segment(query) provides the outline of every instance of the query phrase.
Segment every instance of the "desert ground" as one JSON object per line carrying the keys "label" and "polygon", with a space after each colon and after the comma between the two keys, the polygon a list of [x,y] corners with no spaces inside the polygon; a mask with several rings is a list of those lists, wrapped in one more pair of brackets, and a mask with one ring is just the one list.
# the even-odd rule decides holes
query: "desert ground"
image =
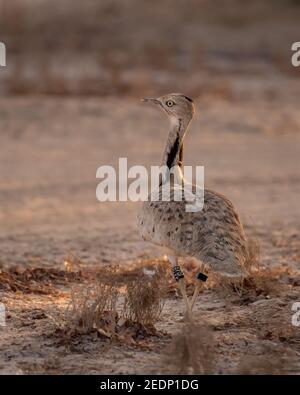
{"label": "desert ground", "polygon": [[[157,374],[168,373],[259,374],[300,374],[300,327],[292,324],[293,304],[300,301],[300,185],[299,162],[300,155],[299,70],[290,66],[291,43],[299,40],[299,5],[295,2],[271,2],[228,0],[223,8],[219,3],[194,0],[177,2],[162,0],[157,8],[137,0],[115,1],[82,1],[29,1],[1,2],[0,38],[8,45],[8,66],[0,70],[0,300],[6,307],[6,326],[0,326],[0,374]],[[96,169],[102,165],[118,166],[119,157],[128,157],[128,165],[160,165],[169,126],[164,114],[139,102],[142,96],[160,95],[178,90],[194,99],[197,111],[185,141],[184,164],[205,166],[205,186],[227,195],[238,209],[248,237],[256,247],[249,278],[241,285],[233,284],[209,271],[208,278],[196,302],[193,326],[185,322],[183,301],[176,289],[164,251],[142,240],[135,223],[141,202],[99,202],[96,198]],[[188,294],[192,295],[197,266],[193,259],[185,258],[180,261],[186,274]],[[95,301],[103,308],[96,318],[92,308]]]}
{"label": "desert ground", "polygon": [[[130,100],[65,98],[57,100],[42,97],[30,99],[18,98],[1,99],[1,280],[1,298],[7,309],[7,326],[1,328],[1,371],[12,373],[162,373],[167,368],[162,355],[185,325],[182,319],[184,304],[174,292],[167,295],[163,310],[155,325],[162,334],[129,344],[96,337],[77,336],[71,349],[54,335],[57,323],[53,317],[63,312],[69,302],[71,286],[88,281],[83,272],[96,271],[103,266],[118,265],[128,270],[135,264],[154,264],[163,257],[163,252],[141,240],[136,227],[136,216],[140,203],[124,202],[97,202],[95,194],[97,185],[96,170],[102,164],[117,165],[118,157],[127,157],[129,164],[149,165],[159,163],[167,133],[167,119],[153,108],[143,106],[137,97]],[[274,94],[271,103],[266,101],[259,85],[254,99],[232,90],[232,99],[213,97],[197,102],[198,111],[186,141],[185,163],[205,165],[205,185],[227,195],[239,210],[248,235],[260,243],[260,271],[265,273],[261,284],[250,287],[241,295],[231,291],[221,293],[219,285],[209,284],[201,293],[196,304],[195,321],[208,327],[213,337],[212,346],[217,361],[214,372],[233,373],[244,369],[256,372],[263,368],[267,371],[299,372],[300,330],[291,324],[293,302],[299,301],[299,222],[299,206],[300,184],[298,167],[300,148],[299,128],[300,124],[297,102],[281,98],[280,93]],[[66,264],[80,261],[82,275],[67,276]],[[71,272],[78,273],[75,265]]]}

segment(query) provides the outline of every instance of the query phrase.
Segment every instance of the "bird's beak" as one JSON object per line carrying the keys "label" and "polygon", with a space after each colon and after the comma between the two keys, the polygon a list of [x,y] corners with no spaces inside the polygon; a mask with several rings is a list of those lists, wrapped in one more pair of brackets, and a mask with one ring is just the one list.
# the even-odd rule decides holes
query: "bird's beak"
{"label": "bird's beak", "polygon": [[160,104],[160,101],[158,99],[149,97],[144,97],[146,98],[142,98],[141,101],[144,102],[151,102],[155,104]]}

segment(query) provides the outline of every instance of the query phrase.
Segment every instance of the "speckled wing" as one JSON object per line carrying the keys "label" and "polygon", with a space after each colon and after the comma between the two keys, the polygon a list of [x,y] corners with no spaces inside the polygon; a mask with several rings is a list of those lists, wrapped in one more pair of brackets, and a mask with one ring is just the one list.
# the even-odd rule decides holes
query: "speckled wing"
{"label": "speckled wing", "polygon": [[[238,215],[231,202],[224,196],[211,190],[205,189],[204,194],[204,202],[203,209],[198,212],[186,212],[186,205],[188,203],[183,197],[182,201],[174,201],[174,186],[171,190],[170,201],[145,201],[138,218],[141,232],[143,238],[154,243],[172,249],[179,256],[192,256],[200,260],[205,264],[210,266],[214,271],[221,272],[227,275],[238,275],[244,273],[243,267],[247,254],[247,245],[242,225]],[[159,193],[161,198],[164,191],[160,190]]]}

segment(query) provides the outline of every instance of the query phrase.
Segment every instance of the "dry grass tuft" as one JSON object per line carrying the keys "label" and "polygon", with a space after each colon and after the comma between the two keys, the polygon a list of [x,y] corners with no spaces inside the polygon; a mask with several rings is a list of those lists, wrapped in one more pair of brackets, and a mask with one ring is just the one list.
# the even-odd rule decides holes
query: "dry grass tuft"
{"label": "dry grass tuft", "polygon": [[281,292],[290,290],[290,286],[289,284],[293,276],[291,269],[283,266],[277,266],[269,268],[262,268],[258,271],[250,273],[247,277],[234,279],[221,277],[217,275],[213,274],[214,278],[210,280],[213,281],[213,287],[218,292],[227,296],[232,296],[237,295],[240,299],[242,303],[253,302],[261,298],[267,298],[279,296]]}
{"label": "dry grass tuft", "polygon": [[143,324],[144,325],[153,325],[161,315],[164,303],[164,299],[166,295],[167,283],[166,270],[164,265],[158,265],[154,270],[145,268],[139,271],[137,278],[128,282],[126,288],[126,294],[124,306],[124,310],[125,316],[129,319]]}
{"label": "dry grass tuft", "polygon": [[94,330],[96,330],[103,334],[103,327],[110,326],[110,336],[108,337],[115,335],[115,330],[117,315],[117,304],[119,297],[119,291],[116,285],[97,282],[99,283],[84,285],[71,289],[71,302],[67,312],[69,317],[70,329],[74,332],[78,331],[81,333],[89,333]]}
{"label": "dry grass tuft", "polygon": [[282,266],[278,266],[269,268],[261,267],[260,262],[260,247],[258,241],[254,239],[248,239],[248,252],[245,263],[245,268],[248,276],[232,278],[221,276],[216,273],[210,273],[208,283],[211,288],[215,288],[218,292],[225,293],[227,296],[236,294],[243,300],[255,301],[259,297],[277,296],[287,285],[286,277],[292,276],[291,269]]}
{"label": "dry grass tuft", "polygon": [[246,305],[253,303],[260,300],[267,300],[278,297],[284,293],[291,293],[296,292],[296,289],[299,284],[299,271],[287,266],[281,265],[266,267],[262,266],[260,262],[260,247],[257,240],[250,239],[248,242],[248,256],[245,265],[247,272],[247,276],[232,278],[226,277],[213,272],[209,272],[206,287],[215,291],[227,303]]}
{"label": "dry grass tuft", "polygon": [[154,325],[159,317],[163,307],[164,285],[166,277],[164,266],[156,265],[150,269],[140,268],[126,274],[117,267],[107,267],[97,274],[96,278],[90,279],[83,284],[73,287],[70,296],[70,302],[64,314],[54,319],[56,326],[56,334],[67,340],[78,336],[95,334],[102,338],[121,341],[131,344],[150,336],[157,335]]}
{"label": "dry grass tuft", "polygon": [[210,328],[204,325],[200,325],[193,322],[187,322],[184,326],[181,332],[175,336],[167,352],[167,357],[164,358],[164,366],[174,374],[212,374],[215,366],[215,358],[213,334]]}

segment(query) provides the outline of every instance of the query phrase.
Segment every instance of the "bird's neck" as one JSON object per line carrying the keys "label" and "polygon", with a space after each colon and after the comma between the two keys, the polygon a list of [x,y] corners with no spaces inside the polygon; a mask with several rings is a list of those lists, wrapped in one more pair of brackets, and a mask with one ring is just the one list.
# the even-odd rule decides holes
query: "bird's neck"
{"label": "bird's neck", "polygon": [[[171,126],[166,145],[161,166],[168,168],[174,176],[173,180],[177,184],[182,184],[184,181],[182,169],[183,169],[183,141],[191,119],[171,119]],[[163,179],[162,183],[165,183],[168,179],[168,177]]]}
{"label": "bird's neck", "polygon": [[188,127],[190,120],[184,119],[171,119],[171,126],[163,156],[162,166],[166,166],[170,169],[177,166],[181,169],[183,166],[183,143],[184,137]]}

